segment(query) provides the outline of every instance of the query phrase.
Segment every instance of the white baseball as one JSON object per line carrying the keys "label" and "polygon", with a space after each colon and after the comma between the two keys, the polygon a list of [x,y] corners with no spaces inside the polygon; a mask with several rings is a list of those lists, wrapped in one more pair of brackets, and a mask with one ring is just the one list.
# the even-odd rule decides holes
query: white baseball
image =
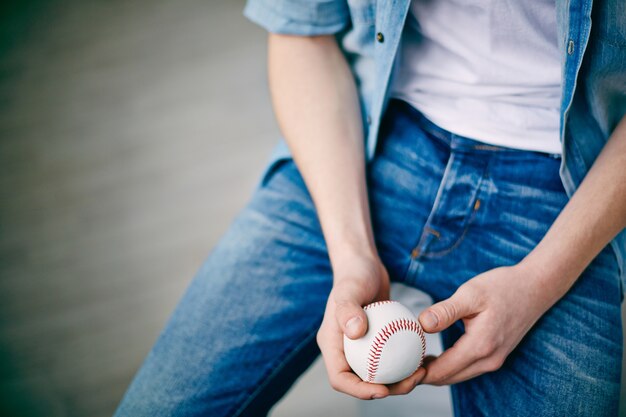
{"label": "white baseball", "polygon": [[416,317],[408,308],[396,301],[383,301],[370,304],[364,307],[368,322],[368,331],[361,339],[353,340],[344,335],[344,352],[348,363],[352,369],[363,381],[382,384],[391,384],[402,380],[414,373],[422,363],[425,351],[425,339],[423,331]]}

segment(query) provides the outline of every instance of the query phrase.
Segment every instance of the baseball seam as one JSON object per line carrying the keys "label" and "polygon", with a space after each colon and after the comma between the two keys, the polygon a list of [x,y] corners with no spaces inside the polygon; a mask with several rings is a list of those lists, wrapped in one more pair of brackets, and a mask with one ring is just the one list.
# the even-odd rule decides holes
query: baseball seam
{"label": "baseball seam", "polygon": [[364,307],[363,306],[363,310],[368,310],[372,308],[377,307],[381,305],[388,304],[394,304],[398,302],[391,300],[382,300],[384,301],[379,301],[369,304]]}
{"label": "baseball seam", "polygon": [[383,327],[376,335],[373,340],[367,360],[367,382],[373,382],[376,376],[382,353],[384,347],[392,335],[401,331],[411,331],[417,333],[420,337],[422,350],[420,360],[416,369],[421,366],[424,358],[426,341],[423,330],[418,322],[413,320],[403,318],[392,321]]}

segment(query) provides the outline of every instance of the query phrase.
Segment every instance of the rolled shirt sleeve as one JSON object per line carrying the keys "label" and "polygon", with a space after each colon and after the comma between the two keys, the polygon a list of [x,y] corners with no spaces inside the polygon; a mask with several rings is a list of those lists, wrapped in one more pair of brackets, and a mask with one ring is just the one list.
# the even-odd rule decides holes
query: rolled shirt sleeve
{"label": "rolled shirt sleeve", "polygon": [[308,36],[334,34],[344,29],[350,23],[349,9],[345,0],[248,0],[243,13],[248,19],[273,33]]}

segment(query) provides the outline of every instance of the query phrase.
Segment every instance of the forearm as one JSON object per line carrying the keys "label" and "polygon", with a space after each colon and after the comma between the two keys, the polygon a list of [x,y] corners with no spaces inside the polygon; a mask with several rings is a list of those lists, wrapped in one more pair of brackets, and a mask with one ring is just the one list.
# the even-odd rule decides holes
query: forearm
{"label": "forearm", "polygon": [[545,298],[546,303],[550,305],[563,296],[594,258],[626,225],[626,117],[624,117],[613,133],[584,180],[540,243],[527,257],[522,263],[533,271],[532,275],[540,281],[536,287],[540,289],[537,295]]}
{"label": "forearm", "polygon": [[362,122],[356,87],[351,71],[333,36],[310,37],[283,36],[271,34],[269,40],[269,80],[273,106],[282,133],[290,149],[314,202],[326,241],[330,257],[334,267],[350,257],[352,253],[375,254],[367,195]]}

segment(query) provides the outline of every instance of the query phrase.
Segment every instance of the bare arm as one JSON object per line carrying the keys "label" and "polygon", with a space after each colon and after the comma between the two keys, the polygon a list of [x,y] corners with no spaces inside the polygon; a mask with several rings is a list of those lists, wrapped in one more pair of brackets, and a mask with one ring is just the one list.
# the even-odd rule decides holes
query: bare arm
{"label": "bare arm", "polygon": [[334,36],[303,37],[269,34],[269,78],[271,95],[278,123],[313,199],[327,245],[333,270],[333,288],[329,297],[323,322],[317,338],[326,366],[330,383],[335,389],[363,399],[376,398],[408,392],[424,374],[424,369],[392,387],[363,383],[349,368],[343,352],[343,333],[352,338],[362,337],[367,327],[367,320],[361,306],[373,301],[389,298],[389,280],[388,275],[377,254],[372,231],[365,176],[364,138],[358,96],[353,76]]}
{"label": "bare arm", "polygon": [[270,88],[275,112],[279,125],[315,203],[333,264],[339,264],[345,252],[375,253],[367,196],[364,171],[364,140],[357,93],[352,74],[333,36],[303,37],[269,34],[269,74]]}
{"label": "bare arm", "polygon": [[557,301],[573,284],[583,271],[603,248],[626,226],[626,115],[617,126],[586,177],[541,242],[524,261],[530,267],[538,270],[534,275],[543,278],[542,287],[548,289],[546,302],[551,304]]}

